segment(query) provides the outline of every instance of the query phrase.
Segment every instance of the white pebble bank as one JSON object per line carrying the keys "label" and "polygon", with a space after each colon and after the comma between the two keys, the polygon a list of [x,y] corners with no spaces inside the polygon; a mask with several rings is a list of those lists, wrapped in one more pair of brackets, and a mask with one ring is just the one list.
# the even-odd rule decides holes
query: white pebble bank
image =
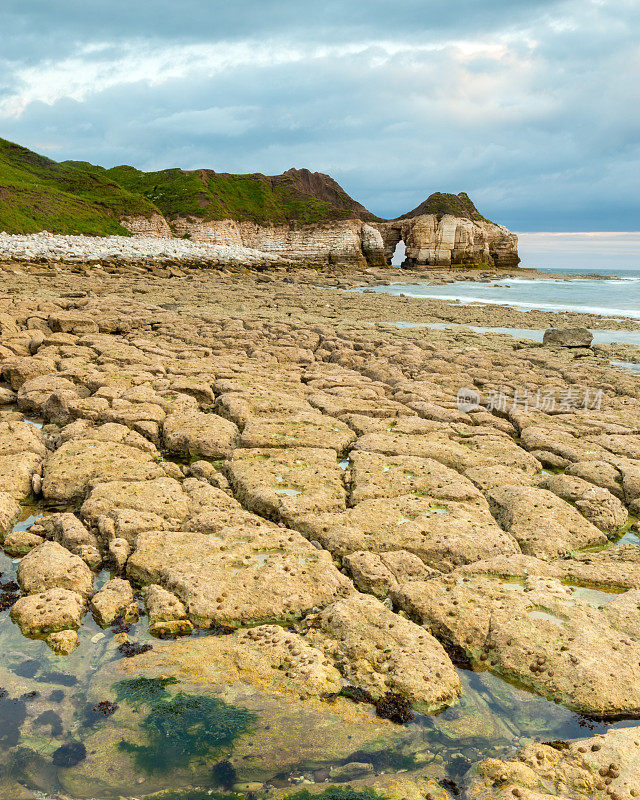
{"label": "white pebble bank", "polygon": [[218,265],[244,263],[271,263],[284,260],[276,255],[235,245],[215,245],[172,238],[112,236],[98,237],[75,235],[59,235],[46,232],[24,235],[14,235],[1,232],[0,237],[0,258],[10,259],[18,261],[42,260],[65,262],[118,261],[126,262],[151,261],[201,262],[205,265]]}

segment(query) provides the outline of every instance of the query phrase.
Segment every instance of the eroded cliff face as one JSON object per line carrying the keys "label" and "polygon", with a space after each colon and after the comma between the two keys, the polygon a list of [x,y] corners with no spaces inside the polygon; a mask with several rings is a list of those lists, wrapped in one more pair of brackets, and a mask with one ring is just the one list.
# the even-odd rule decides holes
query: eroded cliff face
{"label": "eroded cliff face", "polygon": [[172,231],[166,219],[161,215],[156,213],[148,217],[142,216],[134,216],[125,218],[120,220],[120,224],[136,236],[153,237],[163,238],[173,236]]}
{"label": "eroded cliff face", "polygon": [[178,236],[188,236],[191,240],[217,244],[228,244],[248,247],[276,255],[296,263],[324,265],[349,265],[357,267],[383,266],[387,263],[383,238],[381,232],[371,224],[354,219],[303,225],[296,224],[262,225],[248,221],[222,220],[204,221],[194,218],[181,217],[172,221],[173,233]]}
{"label": "eroded cliff face", "polygon": [[483,219],[471,219],[450,214],[439,215],[430,213],[410,216],[387,222],[364,222],[359,219],[336,220],[309,224],[266,224],[228,219],[207,221],[194,217],[176,217],[169,222],[159,214],[148,217],[128,217],[120,223],[135,235],[165,237],[175,236],[209,244],[245,247],[272,254],[292,263],[322,266],[342,265],[360,268],[384,266],[390,264],[397,245],[402,240],[406,244],[405,268],[422,269],[460,265],[511,268],[519,264],[517,236],[506,228]]}
{"label": "eroded cliff face", "polygon": [[406,254],[403,268],[424,268],[463,265],[469,266],[484,265],[504,268],[517,266],[520,261],[517,248],[517,235],[502,226],[486,221],[478,221],[446,214],[439,219],[435,214],[426,214],[413,217],[375,224],[383,239],[386,259],[390,260],[400,239],[406,243]]}

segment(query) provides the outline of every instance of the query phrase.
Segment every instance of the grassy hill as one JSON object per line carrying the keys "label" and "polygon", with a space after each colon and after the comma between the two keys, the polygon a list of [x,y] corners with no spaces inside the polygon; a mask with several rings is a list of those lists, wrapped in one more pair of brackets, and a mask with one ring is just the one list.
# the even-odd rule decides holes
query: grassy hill
{"label": "grassy hill", "polygon": [[329,176],[304,170],[291,169],[279,176],[266,176],[259,173],[242,175],[238,174],[218,173],[208,170],[187,171],[176,169],[145,173],[127,165],[107,170],[107,175],[132,192],[138,192],[159,208],[169,221],[179,216],[190,216],[208,220],[232,219],[259,222],[284,223],[293,221],[308,223],[347,218],[376,219],[374,215],[354,200]]}
{"label": "grassy hill", "polygon": [[411,218],[426,214],[434,214],[440,219],[447,214],[480,222],[489,220],[482,216],[466,193],[462,192],[458,194],[436,192],[432,194],[416,208],[398,218]]}
{"label": "grassy hill", "polygon": [[[291,169],[280,175],[218,173],[211,170],[191,170],[171,169],[155,172],[142,172],[129,165],[106,169],[85,162],[69,161],[59,163],[6,140],[0,138],[0,231],[11,233],[30,233],[45,230],[55,233],[100,235],[129,234],[118,222],[129,216],[146,216],[159,212],[170,222],[181,215],[207,220],[235,219],[264,223],[313,223],[344,219],[379,220],[373,214],[347,194],[337,182],[327,175],[303,169]],[[435,213],[439,218],[447,214],[479,221],[485,220],[466,193],[454,194],[434,193],[415,209],[397,219]]]}
{"label": "grassy hill", "polygon": [[47,230],[54,233],[104,235],[129,233],[118,223],[121,218],[134,215],[149,216],[158,210],[147,199],[120,186],[101,168],[79,162],[56,162],[9,141],[0,138],[0,230],[9,233],[29,233]]}

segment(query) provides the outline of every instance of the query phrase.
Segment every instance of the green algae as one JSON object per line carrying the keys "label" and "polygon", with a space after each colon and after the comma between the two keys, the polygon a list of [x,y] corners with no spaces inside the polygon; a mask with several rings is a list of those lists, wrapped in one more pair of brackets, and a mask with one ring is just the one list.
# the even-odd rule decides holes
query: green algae
{"label": "green algae", "polygon": [[292,795],[287,795],[286,800],[309,800],[317,798],[324,798],[324,800],[386,800],[385,796],[379,794],[373,790],[368,788],[355,790],[348,786],[346,787],[331,787],[320,793],[311,793],[307,790],[303,790]]}
{"label": "green algae", "polygon": [[[170,699],[156,701],[140,726],[149,739],[149,745],[141,745],[122,740],[119,745],[120,749],[133,755],[137,766],[147,772],[166,772],[185,765],[196,756],[210,757],[233,744],[235,738],[250,730],[257,716],[246,709],[233,706],[215,698],[179,693]],[[159,690],[165,692],[163,684]]]}
{"label": "green algae", "polygon": [[150,705],[162,701],[168,700],[170,696],[165,687],[177,684],[178,680],[174,677],[160,678],[152,678],[140,677],[139,678],[124,680],[119,682],[115,685],[116,696],[118,701],[125,701],[134,707],[138,707],[143,704]]}

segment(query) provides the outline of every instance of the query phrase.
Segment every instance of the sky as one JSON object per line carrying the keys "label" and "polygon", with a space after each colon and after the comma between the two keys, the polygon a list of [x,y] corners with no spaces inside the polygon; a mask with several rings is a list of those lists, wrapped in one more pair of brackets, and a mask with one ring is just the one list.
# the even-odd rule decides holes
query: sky
{"label": "sky", "polygon": [[71,158],[109,166],[125,163],[147,170],[175,167],[276,174],[293,166],[331,174],[352,195],[380,217],[396,217],[413,208],[433,191],[468,192],[483,214],[519,232],[640,231],[640,3],[636,0],[379,0],[108,0],[2,0],[0,7],[0,135],[59,160]]}

